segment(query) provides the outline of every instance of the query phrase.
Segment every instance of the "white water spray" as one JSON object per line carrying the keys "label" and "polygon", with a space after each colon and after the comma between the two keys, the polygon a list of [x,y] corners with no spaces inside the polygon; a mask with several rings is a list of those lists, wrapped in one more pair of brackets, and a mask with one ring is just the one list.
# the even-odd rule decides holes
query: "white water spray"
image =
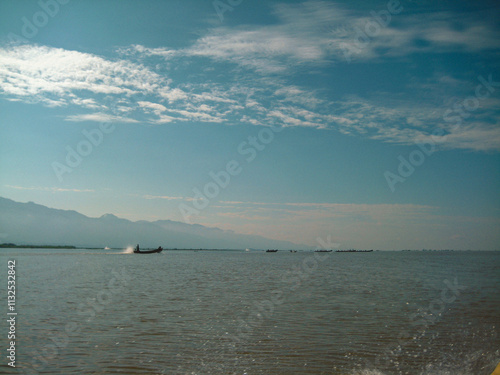
{"label": "white water spray", "polygon": [[135,249],[131,246],[128,246],[128,247],[124,249],[122,253],[125,254],[132,254],[134,250]]}

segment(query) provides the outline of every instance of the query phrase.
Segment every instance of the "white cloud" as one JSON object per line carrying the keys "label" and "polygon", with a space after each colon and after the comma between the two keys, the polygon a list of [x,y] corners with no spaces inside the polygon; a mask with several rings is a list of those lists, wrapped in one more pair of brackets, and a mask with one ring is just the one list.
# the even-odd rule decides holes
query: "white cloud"
{"label": "white cloud", "polygon": [[430,212],[436,209],[436,207],[424,205],[406,204],[352,204],[316,202],[265,202],[243,201],[219,201],[219,203],[229,206],[239,207],[247,209],[254,206],[261,207],[263,206],[268,207],[281,207],[278,209],[285,209],[285,207],[296,207],[297,210],[308,208],[317,209],[319,208],[330,209],[340,212],[347,213],[353,213],[368,212],[374,210],[379,213],[383,212],[388,215],[395,213],[400,211],[404,213],[413,212]]}
{"label": "white cloud", "polygon": [[194,200],[194,198],[190,197],[175,196],[171,196],[161,195],[163,196],[155,195],[143,195],[142,197],[143,199],[152,200],[162,200],[171,201],[182,200],[188,202],[190,202]]}
{"label": "white cloud", "polygon": [[403,13],[393,14],[386,26],[375,23],[378,27],[375,34],[365,35],[360,40],[358,30],[364,31],[367,24],[373,25],[375,21],[370,12],[384,10],[367,8],[365,12],[357,12],[349,11],[334,3],[319,1],[309,1],[298,4],[275,4],[274,11],[281,21],[276,24],[268,26],[242,26],[236,29],[220,27],[197,40],[195,44],[184,51],[187,55],[207,57],[219,61],[229,61],[248,68],[252,68],[261,73],[283,73],[300,68],[301,64],[330,64],[334,61],[346,61],[346,53],[350,55],[352,61],[364,61],[390,56],[404,56],[417,52],[476,52],[500,48],[500,36],[494,24],[489,24],[477,19],[463,17],[458,21],[455,13],[443,12],[416,16]]}
{"label": "white cloud", "polygon": [[175,57],[175,56],[179,55],[179,51],[165,48],[161,47],[157,48],[150,48],[140,45],[132,45],[132,47],[119,49],[119,53],[120,52],[125,55],[135,54],[136,53],[145,56],[160,56],[166,59]]}
{"label": "white cloud", "polygon": [[[411,88],[415,90],[413,97],[393,97],[388,93],[366,93],[365,97],[346,96],[330,100],[320,95],[328,89],[321,87],[321,91],[291,83],[286,77],[306,66],[308,70],[329,67],[334,68],[336,63],[345,61],[341,43],[352,43],[356,34],[355,27],[362,27],[371,20],[370,10],[353,12],[329,2],[311,1],[298,4],[278,4],[273,6],[277,22],[270,25],[247,25],[234,28],[220,27],[211,30],[185,49],[152,48],[136,45],[119,50],[120,60],[75,51],[32,45],[0,48],[0,91],[8,100],[32,103],[40,102],[49,107],[76,106],[91,112],[80,113],[67,116],[67,121],[113,121],[163,124],[184,121],[219,123],[245,123],[261,126],[275,125],[289,127],[333,128],[344,134],[367,137],[387,142],[411,144],[418,140],[429,140],[433,129],[442,128],[449,136],[438,147],[480,150],[500,150],[500,145],[496,111],[499,101],[492,98],[481,101],[481,107],[458,128],[443,121],[443,112],[449,107],[435,101],[457,94],[471,95],[464,88],[467,83],[448,74],[438,74],[426,83],[411,81],[402,91]],[[500,39],[491,24],[470,18],[455,19],[453,14],[442,12],[425,17],[402,13],[392,16],[393,20],[353,56],[354,61],[379,60],[386,57],[397,58],[416,52],[464,51],[473,53],[499,47]],[[211,68],[183,80],[155,72],[157,61],[160,56],[166,62],[161,71],[169,71],[170,67],[211,60]],[[218,62],[235,64],[235,71],[225,71],[227,82],[205,78],[216,73]],[[424,98],[416,106],[412,99],[418,96]]]}
{"label": "white cloud", "polygon": [[[443,118],[446,112],[454,106],[438,106],[432,103],[421,104],[418,108],[406,100],[394,100],[389,103],[384,103],[384,99],[374,100],[362,99],[358,97],[352,97],[347,100],[338,103],[342,109],[342,120],[337,123],[339,130],[345,134],[355,135],[359,134],[370,138],[398,144],[413,145],[417,142],[425,142],[434,144],[437,149],[467,149],[477,151],[500,151],[500,129],[497,118],[498,100],[490,99],[481,101],[479,109],[475,112],[466,113],[467,118],[462,117],[458,127],[456,122],[448,122]],[[434,131],[443,132],[446,136],[438,140],[433,134]],[[458,112],[454,112],[452,116],[457,116]]]}
{"label": "white cloud", "polygon": [[222,28],[216,30],[210,35],[201,38],[191,47],[185,51],[189,56],[207,57],[221,61],[230,61],[243,66],[252,68],[263,73],[275,73],[287,71],[287,59],[291,59],[296,62],[304,61],[309,62],[314,62],[325,57],[325,51],[318,46],[312,44],[310,39],[297,36],[291,36],[279,28],[268,27],[250,30],[242,30],[238,31]]}
{"label": "white cloud", "polygon": [[160,196],[148,195],[144,195],[143,198],[146,199],[151,200],[155,199],[172,200],[185,200],[185,198],[184,197],[168,196]]}
{"label": "white cloud", "polygon": [[171,103],[182,100],[184,100],[188,99],[188,94],[182,90],[178,88],[171,89],[167,88],[161,88],[158,93],[162,98],[166,99]]}
{"label": "white cloud", "polygon": [[86,121],[105,122],[115,122],[134,123],[138,123],[139,121],[131,118],[127,118],[104,113],[92,113],[88,114],[83,114],[67,116],[65,121],[78,122]]}
{"label": "white cloud", "polygon": [[162,112],[164,112],[168,109],[166,107],[160,104],[146,101],[139,101],[138,103],[139,107],[143,108],[144,109],[148,109],[150,110],[158,116],[161,116]]}
{"label": "white cloud", "polygon": [[[476,126],[470,126],[466,128],[462,128],[447,135],[443,146],[447,148],[454,148],[478,151],[491,151],[493,150],[500,151],[500,124],[498,123],[493,125],[489,124],[476,124]],[[432,138],[427,140],[431,142]]]}
{"label": "white cloud", "polygon": [[[480,150],[500,150],[500,129],[490,124],[496,123],[495,110],[499,101],[493,97],[481,101],[481,108],[464,121],[464,126],[456,128],[443,120],[443,113],[448,107],[441,107],[432,102],[422,103],[418,108],[406,98],[398,99],[391,98],[389,94],[370,99],[353,96],[330,102],[318,98],[315,92],[296,85],[285,85],[278,79],[255,79],[253,84],[234,84],[228,87],[220,84],[198,83],[186,83],[173,87],[174,81],[159,76],[145,67],[125,60],[112,61],[93,55],[53,48],[26,45],[17,48],[3,49],[4,54],[0,55],[0,79],[3,93],[8,99],[32,102],[39,101],[50,107],[73,105],[96,112],[68,115],[66,121],[126,122],[135,123],[142,121],[159,124],[187,121],[222,123],[231,121],[263,126],[275,125],[338,129],[343,134],[358,135],[393,143],[412,144],[416,141],[431,141],[431,132],[440,127],[448,134],[445,142],[439,143],[438,147]],[[435,92],[437,98],[453,92],[467,93],[464,82],[448,75],[436,76],[433,83],[413,85],[412,89],[425,91],[426,95]],[[154,100],[133,100],[146,95]],[[107,96],[98,96],[104,92]]]}
{"label": "white cloud", "polygon": [[29,190],[44,191],[55,192],[53,193],[62,192],[71,192],[84,193],[95,192],[95,190],[93,189],[73,189],[67,188],[45,187],[25,187],[21,186],[5,185],[7,187],[12,189],[21,190]]}
{"label": "white cloud", "polygon": [[278,119],[282,122],[284,126],[298,126],[307,127],[324,128],[327,126],[319,122],[313,122],[298,118],[298,116],[295,117],[284,113],[280,110],[273,110],[268,113],[269,117]]}
{"label": "white cloud", "polygon": [[172,112],[181,114],[181,115],[187,119],[195,121],[221,123],[225,121],[222,117],[214,116],[211,115],[202,111],[195,112],[186,110],[171,109]]}
{"label": "white cloud", "polygon": [[97,94],[128,94],[153,91],[161,81],[161,77],[144,67],[125,60],[112,61],[90,54],[50,47],[29,45],[0,48],[0,80],[3,92],[9,94],[17,96],[40,96],[43,101],[43,95],[52,94],[63,97],[74,91],[87,91]]}
{"label": "white cloud", "polygon": [[90,98],[85,99],[79,98],[73,98],[71,102],[76,105],[79,106],[86,108],[93,109],[99,109],[104,107],[104,106],[97,104],[95,100]]}

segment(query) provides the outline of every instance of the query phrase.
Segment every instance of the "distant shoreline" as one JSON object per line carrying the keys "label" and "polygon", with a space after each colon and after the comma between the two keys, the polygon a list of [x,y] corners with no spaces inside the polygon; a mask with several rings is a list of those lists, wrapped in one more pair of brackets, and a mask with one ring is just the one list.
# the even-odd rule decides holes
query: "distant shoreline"
{"label": "distant shoreline", "polygon": [[37,248],[41,248],[60,249],[78,249],[77,247],[68,245],[53,246],[49,245],[19,245],[8,243],[6,244],[0,244],[0,248],[24,248],[28,249]]}
{"label": "distant shoreline", "polygon": [[[18,245],[11,243],[0,244],[0,248],[25,249],[62,249],[85,250],[123,250],[123,247],[115,247],[111,248],[103,247],[86,247],[70,245]],[[475,250],[471,249],[463,250],[441,249],[427,249],[411,250],[407,249],[397,250],[358,250],[350,249],[348,250],[341,250],[319,251],[320,252],[353,253],[378,252],[380,251],[385,252],[466,252],[489,251],[500,251],[500,250]],[[201,251],[243,251],[246,249],[231,249],[197,248],[164,248],[164,251],[192,251],[196,252]],[[284,249],[278,251],[283,253],[292,251],[307,252],[318,251],[318,250],[307,249],[299,250],[290,250]],[[258,252],[265,251],[264,249],[252,249],[251,252]],[[143,248],[146,250],[151,250],[154,248]]]}

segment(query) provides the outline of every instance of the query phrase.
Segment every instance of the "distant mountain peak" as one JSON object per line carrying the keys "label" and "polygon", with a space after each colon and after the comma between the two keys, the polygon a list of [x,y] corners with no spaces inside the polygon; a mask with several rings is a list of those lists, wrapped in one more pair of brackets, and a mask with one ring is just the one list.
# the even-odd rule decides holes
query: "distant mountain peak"
{"label": "distant mountain peak", "polygon": [[110,220],[113,219],[121,219],[116,216],[112,214],[107,213],[98,218],[101,219]]}

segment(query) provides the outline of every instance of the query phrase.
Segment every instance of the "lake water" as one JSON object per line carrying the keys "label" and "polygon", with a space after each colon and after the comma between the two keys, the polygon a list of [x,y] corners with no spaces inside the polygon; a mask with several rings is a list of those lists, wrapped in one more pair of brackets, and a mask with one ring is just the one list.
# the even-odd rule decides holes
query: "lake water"
{"label": "lake water", "polygon": [[[118,250],[1,249],[1,281],[7,296],[7,260],[16,259],[16,365],[16,369],[7,366],[8,359],[2,354],[1,373],[52,374],[367,374],[454,374],[490,375],[500,358],[500,252],[392,252],[348,253],[208,251],[169,251],[149,255],[125,254]],[[7,301],[2,296],[2,352],[7,353]]]}

